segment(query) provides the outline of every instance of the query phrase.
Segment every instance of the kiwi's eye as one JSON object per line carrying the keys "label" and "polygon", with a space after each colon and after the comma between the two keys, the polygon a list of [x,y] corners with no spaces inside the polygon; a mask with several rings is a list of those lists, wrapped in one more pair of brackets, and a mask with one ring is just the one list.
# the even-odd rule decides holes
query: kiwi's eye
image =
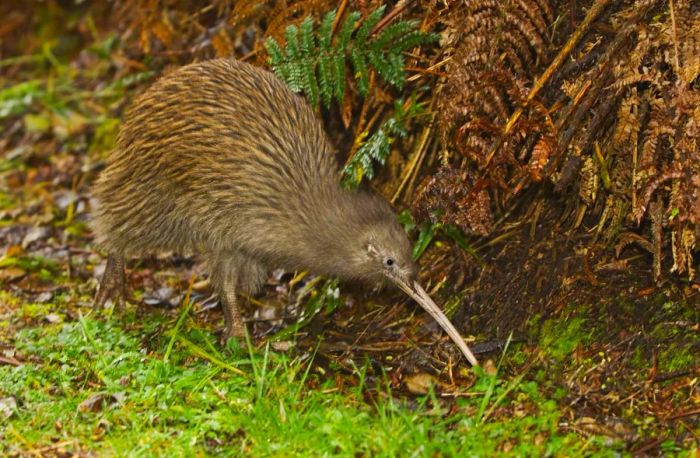
{"label": "kiwi's eye", "polygon": [[383,259],[383,263],[384,267],[388,268],[392,268],[396,263],[395,259],[391,257],[386,257]]}

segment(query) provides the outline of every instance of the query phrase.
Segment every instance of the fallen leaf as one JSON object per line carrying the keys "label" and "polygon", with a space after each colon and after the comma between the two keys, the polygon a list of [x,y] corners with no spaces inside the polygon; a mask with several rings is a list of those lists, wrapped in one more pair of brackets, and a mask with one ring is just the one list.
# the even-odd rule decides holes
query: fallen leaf
{"label": "fallen leaf", "polygon": [[37,303],[47,303],[51,301],[53,297],[53,292],[51,291],[45,291],[36,296],[37,297],[33,300]]}
{"label": "fallen leaf", "polygon": [[80,133],[87,127],[88,121],[86,117],[74,111],[68,111],[59,115],[57,114],[53,116],[53,132],[59,139],[63,140]]}
{"label": "fallen leaf", "polygon": [[113,394],[100,392],[93,394],[78,405],[78,411],[82,413],[93,412],[98,412],[107,407],[110,407],[123,401],[125,395],[117,393]]}
{"label": "fallen leaf", "polygon": [[202,291],[208,290],[210,286],[210,282],[209,279],[206,279],[195,282],[192,287],[193,291],[201,292]]}
{"label": "fallen leaf", "polygon": [[9,282],[23,277],[26,273],[24,270],[18,267],[7,267],[9,268],[0,269],[0,281],[5,281]]}
{"label": "fallen leaf", "polygon": [[493,376],[497,374],[497,368],[493,361],[494,360],[489,359],[484,362],[482,367],[485,374],[491,376]]}
{"label": "fallen leaf", "polygon": [[275,341],[273,342],[272,343],[272,348],[276,351],[280,351],[285,352],[294,347],[293,342],[289,341]]}
{"label": "fallen leaf", "polygon": [[432,387],[435,387],[438,383],[437,379],[433,376],[429,374],[425,373],[418,373],[409,376],[404,379],[404,382],[407,389],[411,394],[419,395],[423,395],[428,393]]}
{"label": "fallen leaf", "polygon": [[35,226],[27,232],[23,239],[20,246],[24,249],[28,248],[33,242],[44,239],[48,237],[50,233],[50,228],[46,226]]}
{"label": "fallen leaf", "polygon": [[51,128],[52,123],[50,117],[48,113],[44,112],[39,114],[26,114],[24,117],[24,122],[27,132],[34,133],[43,133],[47,131]]}
{"label": "fallen leaf", "polygon": [[4,419],[9,418],[17,409],[17,403],[15,397],[0,398],[0,416]]}
{"label": "fallen leaf", "polygon": [[45,316],[45,320],[50,323],[58,323],[62,321],[62,318],[58,315],[54,313],[50,313]]}
{"label": "fallen leaf", "polygon": [[182,299],[181,295],[177,294],[175,288],[164,286],[147,295],[143,299],[144,303],[151,306],[155,306],[178,307]]}
{"label": "fallen leaf", "polygon": [[16,245],[11,245],[7,247],[5,254],[6,257],[17,257],[21,255],[24,251],[21,246],[22,245],[14,244]]}
{"label": "fallen leaf", "polygon": [[577,426],[588,433],[607,436],[628,441],[635,440],[638,436],[634,427],[626,421],[622,419],[614,417],[608,417],[601,420],[590,417],[581,417],[576,422]]}

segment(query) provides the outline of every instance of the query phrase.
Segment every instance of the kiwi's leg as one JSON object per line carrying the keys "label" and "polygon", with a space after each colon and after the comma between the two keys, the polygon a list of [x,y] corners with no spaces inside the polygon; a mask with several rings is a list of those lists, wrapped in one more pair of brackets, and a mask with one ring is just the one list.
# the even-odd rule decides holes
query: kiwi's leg
{"label": "kiwi's leg", "polygon": [[226,341],[232,338],[242,338],[245,334],[245,329],[244,322],[239,307],[236,293],[238,284],[238,268],[234,259],[218,259],[212,265],[211,280],[212,278],[212,285],[218,293],[224,316],[224,328],[221,340]]}
{"label": "kiwi's leg", "polygon": [[116,307],[121,307],[126,296],[126,287],[125,260],[123,255],[116,253],[109,253],[107,260],[106,267],[93,303],[94,307],[102,308],[109,298],[114,299]]}
{"label": "kiwi's leg", "polygon": [[220,298],[223,310],[225,323],[222,339],[225,341],[231,338],[242,338],[245,334],[245,328],[244,321],[237,303],[235,284],[232,282],[227,282],[222,288],[220,294]]}

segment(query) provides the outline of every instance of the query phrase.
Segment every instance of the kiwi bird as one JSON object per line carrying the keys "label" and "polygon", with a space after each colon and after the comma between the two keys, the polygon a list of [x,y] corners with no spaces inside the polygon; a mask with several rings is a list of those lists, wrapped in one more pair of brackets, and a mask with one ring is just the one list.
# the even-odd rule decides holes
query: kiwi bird
{"label": "kiwi bird", "polygon": [[189,64],[162,77],[136,99],[126,113],[114,148],[92,190],[98,204],[94,211],[93,226],[97,245],[108,253],[107,264],[94,303],[101,308],[110,297],[118,303],[125,293],[125,259],[148,253],[170,251],[196,255],[206,262],[212,285],[219,296],[225,317],[224,338],[243,336],[244,324],[237,301],[237,291],[253,294],[262,284],[269,269],[308,270],[314,273],[373,284],[393,283],[418,302],[447,332],[473,366],[478,363],[455,328],[416,281],[418,269],[411,257],[411,244],[387,201],[371,193],[341,189],[335,152],[312,108],[273,74],[260,68],[228,58]]}

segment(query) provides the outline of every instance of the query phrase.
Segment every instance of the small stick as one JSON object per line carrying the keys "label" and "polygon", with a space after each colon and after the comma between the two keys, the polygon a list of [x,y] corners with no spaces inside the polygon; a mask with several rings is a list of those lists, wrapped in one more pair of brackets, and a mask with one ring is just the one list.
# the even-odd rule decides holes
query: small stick
{"label": "small stick", "polygon": [[412,4],[414,0],[400,0],[391,11],[378,22],[375,26],[370,33],[370,36],[373,36],[380,32],[383,28],[390,24],[394,19],[408,8]]}
{"label": "small stick", "polygon": [[669,6],[672,25],[672,34],[674,46],[675,53],[674,60],[676,73],[680,76],[680,67],[681,69],[680,63],[678,45],[677,29],[674,10],[674,5],[673,0],[669,0]]}
{"label": "small stick", "polygon": [[332,31],[332,36],[334,36],[340,23],[340,21],[344,13],[344,11],[347,5],[347,0],[342,0],[342,1],[337,10],[336,16],[333,24]]}
{"label": "small stick", "polygon": [[433,115],[428,125],[424,129],[420,138],[416,151],[412,157],[401,182],[391,198],[390,202],[394,204],[402,192],[409,180],[414,174],[420,166],[423,160],[424,154],[428,140],[430,139],[430,135],[433,129],[433,125],[434,115]]}

